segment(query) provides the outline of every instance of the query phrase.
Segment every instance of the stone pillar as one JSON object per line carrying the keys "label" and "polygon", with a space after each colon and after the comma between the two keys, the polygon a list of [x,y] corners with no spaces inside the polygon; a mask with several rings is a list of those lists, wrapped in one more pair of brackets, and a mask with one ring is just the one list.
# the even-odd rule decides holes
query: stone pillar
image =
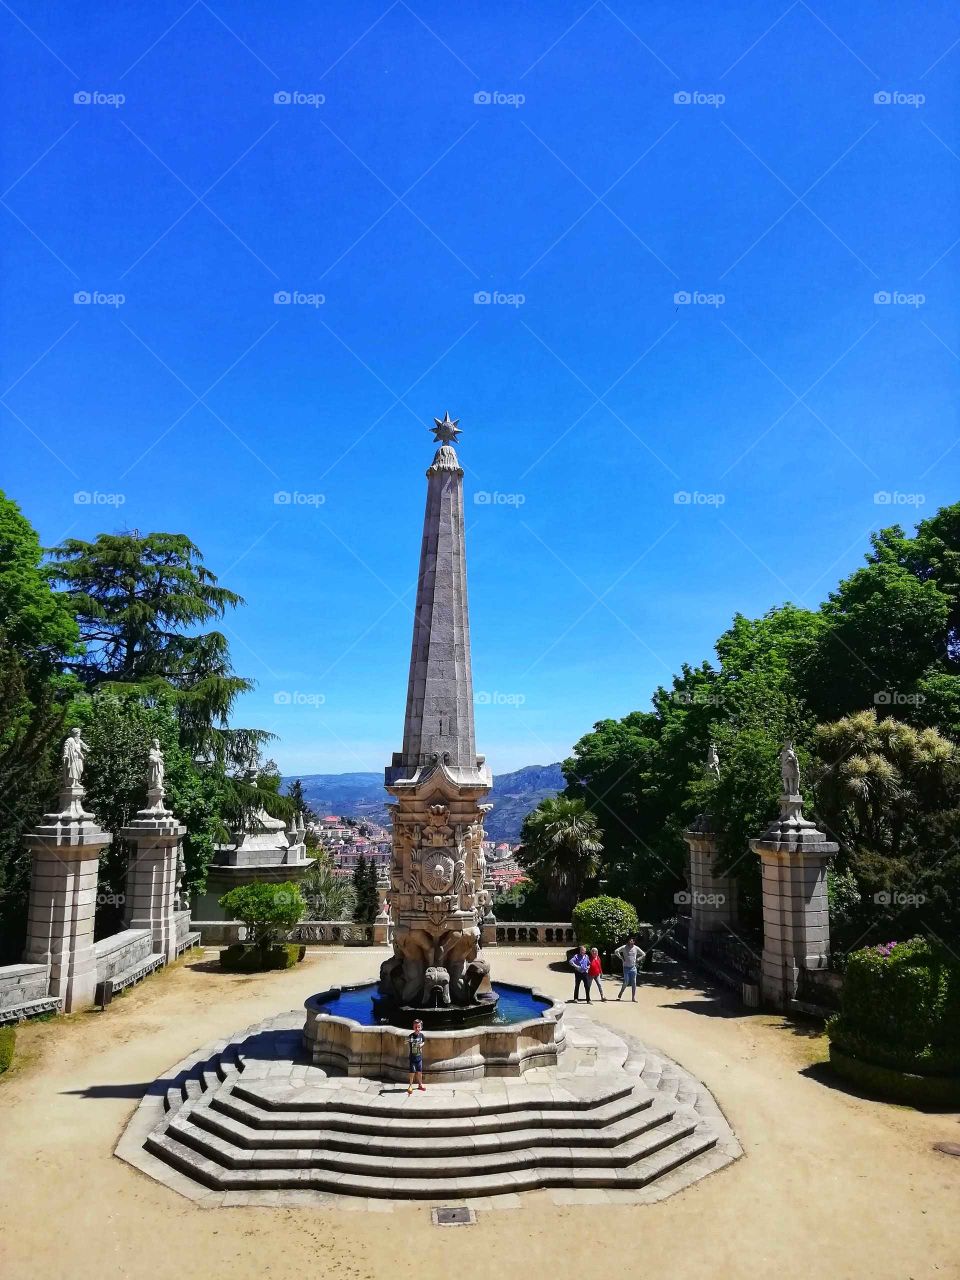
{"label": "stone pillar", "polygon": [[829,919],[826,880],[827,864],[840,847],[803,816],[797,769],[791,774],[784,777],[794,785],[780,797],[780,815],[761,836],[750,840],[750,848],[761,857],[764,939],[761,976],[761,996],[766,1003],[780,1010],[796,997],[801,969],[827,968],[829,953]]}
{"label": "stone pillar", "polygon": [[693,958],[700,954],[703,939],[706,934],[735,930],[737,916],[737,881],[730,874],[720,874],[715,870],[718,853],[717,834],[713,828],[711,814],[699,814],[683,837],[690,849],[690,893],[691,913],[688,937],[688,954]]}
{"label": "stone pillar", "polygon": [[128,866],[126,885],[125,924],[130,929],[149,929],[153,936],[153,950],[168,962],[175,958],[177,938],[178,886],[180,880],[181,844],[186,829],[164,805],[162,788],[148,790],[148,804],[122,832],[123,838],[135,845]]}
{"label": "stone pillar", "polygon": [[85,747],[77,729],[64,746],[64,775],[60,795],[60,812],[46,814],[40,824],[24,837],[32,856],[25,963],[46,965],[49,975],[49,994],[61,998],[66,1013],[93,1006],[96,983],[96,957],[93,943],[98,879],[99,855],[112,842],[112,835],[101,830],[92,814],[83,809],[84,788],[80,785]]}

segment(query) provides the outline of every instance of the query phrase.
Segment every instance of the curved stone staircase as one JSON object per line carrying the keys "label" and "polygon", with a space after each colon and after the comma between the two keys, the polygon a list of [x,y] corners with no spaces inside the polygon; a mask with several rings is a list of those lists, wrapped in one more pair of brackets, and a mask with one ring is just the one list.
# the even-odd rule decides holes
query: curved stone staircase
{"label": "curved stone staircase", "polygon": [[740,1153],[710,1095],[674,1064],[584,1018],[567,1030],[575,1040],[560,1069],[540,1069],[525,1076],[435,1085],[409,1096],[403,1086],[365,1079],[329,1076],[307,1062],[292,1015],[248,1030],[234,1041],[218,1043],[183,1063],[149,1092],[116,1154],[185,1192],[184,1180],[211,1193],[231,1193],[229,1203],[245,1202],[237,1193],[312,1192],[341,1197],[443,1201],[546,1188],[641,1189],[681,1169],[686,1184]]}

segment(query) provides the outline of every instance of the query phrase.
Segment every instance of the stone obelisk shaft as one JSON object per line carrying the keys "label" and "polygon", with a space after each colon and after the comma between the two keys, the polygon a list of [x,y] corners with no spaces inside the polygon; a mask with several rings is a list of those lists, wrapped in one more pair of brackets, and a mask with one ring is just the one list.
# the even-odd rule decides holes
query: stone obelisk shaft
{"label": "stone obelisk shaft", "polygon": [[464,538],[463,473],[452,446],[445,444],[440,447],[427,474],[428,482],[401,759],[402,766],[413,771],[438,757],[453,768],[476,769],[476,756]]}

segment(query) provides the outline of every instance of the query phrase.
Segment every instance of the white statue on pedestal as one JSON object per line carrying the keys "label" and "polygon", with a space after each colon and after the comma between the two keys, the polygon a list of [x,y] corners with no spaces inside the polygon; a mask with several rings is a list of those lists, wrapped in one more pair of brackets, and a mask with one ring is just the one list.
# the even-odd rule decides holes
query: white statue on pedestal
{"label": "white statue on pedestal", "polygon": [[82,778],[85,761],[85,753],[90,749],[81,737],[81,729],[74,727],[64,743],[62,754],[63,776],[63,788],[80,788],[82,784]]}
{"label": "white statue on pedestal", "polygon": [[800,775],[798,758],[794,750],[792,741],[787,739],[779,755],[784,795],[792,796],[799,795],[800,787]]}
{"label": "white statue on pedestal", "polygon": [[148,790],[163,791],[165,772],[164,759],[158,738],[153,738],[149,753]]}
{"label": "white statue on pedestal", "polygon": [[720,774],[719,761],[719,757],[716,745],[713,743],[709,743],[706,761],[706,770],[709,775],[719,780]]}

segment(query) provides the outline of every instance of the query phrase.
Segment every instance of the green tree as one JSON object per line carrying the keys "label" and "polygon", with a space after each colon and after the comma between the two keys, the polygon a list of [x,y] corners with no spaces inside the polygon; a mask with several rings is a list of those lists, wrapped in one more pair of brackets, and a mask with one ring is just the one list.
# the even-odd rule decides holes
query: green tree
{"label": "green tree", "polygon": [[316,858],[302,880],[302,891],[307,902],[311,919],[333,921],[355,919],[354,913],[357,904],[356,891],[352,882],[337,874],[328,855],[323,854]]}
{"label": "green tree", "polygon": [[253,683],[233,672],[227,639],[221,632],[196,629],[244,602],[239,595],[218,584],[217,576],[204,566],[201,552],[185,535],[168,533],[101,534],[92,542],[69,538],[55,549],[48,569],[51,580],[63,586],[63,598],[76,613],[84,652],[67,664],[89,689],[117,683],[152,699],[163,693],[177,710],[183,741],[194,751],[226,763],[246,763],[250,752],[270,736],[260,731],[228,728],[228,716],[238,695],[251,689]]}
{"label": "green tree", "polygon": [[301,779],[293,779],[287,789],[286,794],[290,801],[294,812],[302,813],[306,823],[316,823],[319,816],[307,800],[304,794]]}
{"label": "green tree", "polygon": [[178,720],[168,699],[162,696],[152,703],[121,689],[109,689],[77,699],[70,710],[73,721],[79,725],[90,748],[85,769],[86,801],[102,827],[114,835],[113,843],[100,859],[100,891],[105,900],[98,914],[98,931],[105,935],[120,927],[130,849],[119,833],[146,803],[147,754],[152,737],[158,737],[164,755],[166,803],[187,827],[184,845],[187,891],[202,891],[215,842],[225,840],[228,835],[220,816],[228,800],[226,780],[210,767],[196,763],[180,741]]}
{"label": "green tree", "polygon": [[29,676],[25,661],[0,637],[0,836],[0,963],[18,962],[23,949],[31,860],[22,836],[50,809],[58,785],[60,744],[65,733],[63,708],[55,701],[53,681],[34,685],[32,696],[28,689]]}
{"label": "green tree", "polygon": [[228,919],[238,919],[247,927],[247,944],[259,951],[261,963],[266,966],[271,948],[281,941],[285,933],[302,919],[307,905],[296,882],[273,883],[254,882],[231,889],[218,900]]}
{"label": "green tree", "polygon": [[352,873],[352,883],[355,899],[354,920],[359,923],[368,923],[372,918],[370,911],[369,890],[369,882],[367,872],[367,862],[365,855],[361,853],[358,857]]}
{"label": "green tree", "polygon": [[616,947],[638,931],[639,922],[636,910],[631,904],[619,898],[602,895],[580,901],[572,911],[572,922],[578,943],[596,948],[607,955]]}
{"label": "green tree", "polygon": [[559,796],[543,800],[524,820],[517,860],[535,881],[543,884],[556,919],[566,919],[581,895],[585,884],[598,874],[603,846],[598,821],[583,799]]}
{"label": "green tree", "polygon": [[79,629],[69,602],[51,589],[42,561],[42,551],[37,533],[22,514],[18,505],[0,492],[0,625],[5,645],[15,650],[26,662],[49,672],[67,655],[76,652],[79,637]]}
{"label": "green tree", "polygon": [[872,708],[819,727],[814,735],[818,770],[815,789],[817,814],[842,846],[836,861],[836,872],[853,874],[860,902],[858,911],[846,910],[834,940],[838,950],[870,937],[889,936],[894,927],[898,936],[920,931],[946,937],[960,934],[960,749],[933,728],[917,728],[890,717],[880,720]]}

